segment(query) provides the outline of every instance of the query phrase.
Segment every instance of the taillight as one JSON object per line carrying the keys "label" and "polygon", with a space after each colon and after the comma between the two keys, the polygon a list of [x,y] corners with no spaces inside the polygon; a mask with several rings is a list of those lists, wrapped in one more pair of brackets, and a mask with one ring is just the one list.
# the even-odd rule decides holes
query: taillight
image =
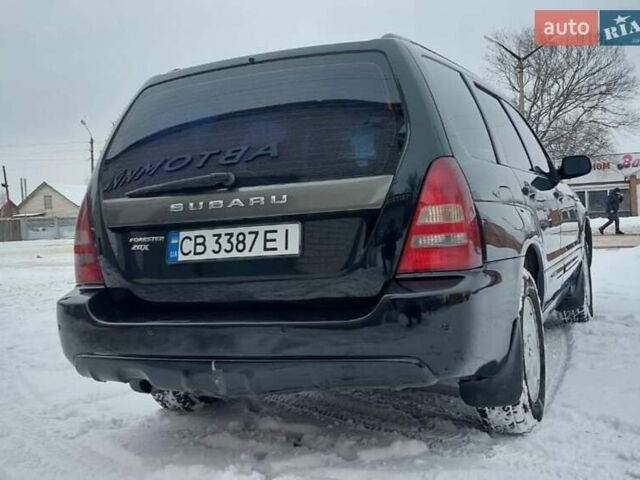
{"label": "taillight", "polygon": [[80,208],[76,226],[74,246],[74,253],[76,282],[78,285],[103,284],[104,280],[100,267],[96,250],[89,211],[88,204],[88,196],[86,196]]}
{"label": "taillight", "polygon": [[482,265],[482,245],[477,215],[468,184],[456,160],[450,157],[442,157],[432,161],[422,186],[419,200],[402,254],[397,273],[431,272],[472,269]]}

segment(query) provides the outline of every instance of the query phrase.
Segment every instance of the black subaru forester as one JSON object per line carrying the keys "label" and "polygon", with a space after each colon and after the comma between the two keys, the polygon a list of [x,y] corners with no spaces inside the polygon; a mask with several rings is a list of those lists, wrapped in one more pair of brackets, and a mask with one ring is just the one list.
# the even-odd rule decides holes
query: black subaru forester
{"label": "black subaru forester", "polygon": [[134,390],[150,394],[166,409],[190,410],[203,403],[264,393],[316,389],[423,388],[438,384],[455,385],[466,404],[476,407],[484,428],[505,433],[526,433],[542,418],[545,399],[545,357],[543,323],[555,310],[567,321],[587,321],[592,315],[590,267],[591,231],[584,207],[563,180],[589,173],[592,164],[586,156],[567,157],[556,169],[525,120],[511,104],[470,73],[428,49],[395,35],[371,41],[298,49],[239,58],[171,72],[149,80],[131,102],[108,141],[79,214],[74,250],[77,287],[58,302],[58,325],[64,352],[80,374],[101,381],[128,382]]}

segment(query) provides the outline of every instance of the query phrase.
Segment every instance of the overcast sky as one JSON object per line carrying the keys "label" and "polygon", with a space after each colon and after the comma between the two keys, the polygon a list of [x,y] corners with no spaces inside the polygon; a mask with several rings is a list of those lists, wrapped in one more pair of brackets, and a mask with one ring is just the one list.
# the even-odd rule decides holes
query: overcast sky
{"label": "overcast sky", "polygon": [[[409,37],[439,52],[479,74],[484,75],[483,59],[486,43],[482,36],[496,30],[533,26],[534,9],[640,9],[638,1],[520,1],[388,0],[383,1],[319,0],[268,1],[212,0],[118,0],[102,1],[72,0],[0,0],[0,163],[7,166],[13,199],[19,200],[19,177],[27,177],[30,191],[42,181],[79,184],[87,181],[89,173],[87,133],[79,123],[84,118],[93,132],[99,150],[121,111],[141,84],[150,76],[173,69],[248,54],[308,45],[375,38],[391,31]],[[619,136],[618,151],[640,151],[640,132]],[[633,62],[640,72],[640,46],[626,48]]]}

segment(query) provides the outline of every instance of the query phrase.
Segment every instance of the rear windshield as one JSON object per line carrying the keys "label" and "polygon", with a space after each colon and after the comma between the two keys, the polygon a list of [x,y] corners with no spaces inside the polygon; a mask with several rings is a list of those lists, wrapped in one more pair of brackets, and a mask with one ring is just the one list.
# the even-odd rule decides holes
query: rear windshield
{"label": "rear windshield", "polygon": [[364,52],[355,54],[341,54],[282,60],[202,73],[162,83],[143,90],[121,121],[102,162],[101,183],[107,195],[121,195],[139,187],[211,173],[232,172],[237,180],[236,187],[374,175],[394,172],[406,130],[399,95],[385,57],[380,53]]}

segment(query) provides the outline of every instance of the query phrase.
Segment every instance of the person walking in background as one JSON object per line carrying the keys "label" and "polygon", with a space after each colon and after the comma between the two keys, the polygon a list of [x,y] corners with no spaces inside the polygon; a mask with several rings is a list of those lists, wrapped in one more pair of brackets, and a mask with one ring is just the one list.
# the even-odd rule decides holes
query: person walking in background
{"label": "person walking in background", "polygon": [[620,221],[618,213],[620,205],[624,197],[621,193],[620,188],[616,188],[610,192],[607,198],[606,203],[606,209],[608,217],[608,221],[598,229],[603,236],[605,229],[613,223],[615,223],[615,234],[625,234],[620,229]]}

